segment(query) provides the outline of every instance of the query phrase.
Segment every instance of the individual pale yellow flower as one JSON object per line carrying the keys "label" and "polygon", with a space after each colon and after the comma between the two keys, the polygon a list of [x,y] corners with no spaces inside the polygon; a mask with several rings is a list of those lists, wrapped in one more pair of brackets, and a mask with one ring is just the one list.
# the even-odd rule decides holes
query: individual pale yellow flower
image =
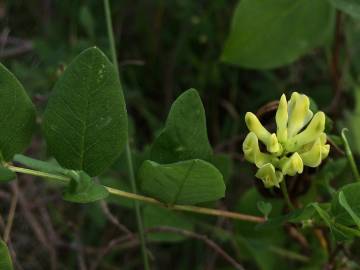
{"label": "individual pale yellow flower", "polygon": [[[326,144],[325,123],[325,114],[320,111],[314,115],[310,108],[310,99],[305,95],[294,92],[288,103],[284,94],[281,97],[275,118],[277,129],[276,133],[271,133],[264,127],[253,113],[247,112],[245,116],[245,121],[250,132],[246,137],[243,144],[243,151],[246,160],[254,164],[259,168],[256,177],[262,180],[265,186],[269,188],[274,186],[278,187],[285,175],[293,176],[297,174],[302,174],[304,166],[315,167],[319,166],[324,159],[328,156],[330,149],[330,145]],[[260,151],[259,141],[266,146],[267,154]]]}

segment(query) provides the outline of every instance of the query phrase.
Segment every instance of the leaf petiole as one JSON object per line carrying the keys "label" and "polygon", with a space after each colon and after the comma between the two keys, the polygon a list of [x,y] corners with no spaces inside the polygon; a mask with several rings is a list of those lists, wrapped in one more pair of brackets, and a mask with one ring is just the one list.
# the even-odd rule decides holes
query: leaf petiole
{"label": "leaf petiole", "polygon": [[[189,205],[168,205],[161,202],[153,198],[134,193],[128,192],[110,187],[104,186],[111,195],[146,203],[155,205],[177,211],[191,212],[201,214],[224,217],[239,220],[251,222],[256,223],[261,223],[265,222],[265,218],[262,217],[228,211],[216,209],[195,206]],[[58,183],[63,185],[67,185],[71,179],[67,176],[49,173],[39,171],[20,167],[14,166],[10,164],[4,165],[13,172],[25,174],[53,180]]]}

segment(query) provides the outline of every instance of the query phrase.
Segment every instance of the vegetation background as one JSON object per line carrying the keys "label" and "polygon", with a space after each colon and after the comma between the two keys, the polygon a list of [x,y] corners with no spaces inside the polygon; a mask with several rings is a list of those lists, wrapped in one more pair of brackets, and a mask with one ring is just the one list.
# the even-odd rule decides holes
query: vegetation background
{"label": "vegetation background", "polygon": [[[222,209],[230,209],[248,214],[261,215],[256,205],[260,201],[272,202],[273,216],[285,212],[280,194],[266,192],[254,177],[254,167],[243,160],[241,145],[247,131],[243,118],[246,111],[255,112],[270,101],[277,100],[282,93],[301,92],[310,96],[318,107],[326,112],[332,119],[332,133],[337,134],[340,127],[348,126],[351,131],[351,144],[355,154],[360,154],[360,89],[358,85],[360,62],[360,21],[346,12],[333,9],[334,15],[324,42],[311,48],[289,63],[271,69],[255,68],[250,69],[220,61],[231,26],[231,19],[238,4],[238,0],[122,0],[112,2],[113,23],[119,58],[120,71],[131,122],[131,143],[134,150],[135,166],[139,165],[147,153],[148,147],[162,128],[172,102],[186,89],[194,88],[199,91],[205,107],[210,141],[219,159],[227,184],[226,198],[212,205]],[[63,202],[58,189],[28,176],[21,176],[19,182],[0,187],[0,231],[1,233],[15,192],[18,198],[10,245],[16,269],[142,269],[142,263],[137,240],[130,237],[126,242],[123,237],[136,232],[135,216],[130,200],[111,199],[106,202],[82,205]],[[272,231],[256,231],[254,224],[217,218],[168,212],[163,209],[145,206],[143,212],[145,226],[149,231],[148,237],[152,264],[158,269],[234,269],[205,242],[212,239],[247,269],[360,269],[360,243],[357,239],[349,246],[325,247],[321,237],[307,237],[290,227],[279,227]],[[54,83],[72,59],[84,49],[96,45],[109,55],[103,3],[97,0],[78,1],[42,0],[5,0],[0,3],[0,59],[22,82],[38,109],[38,122],[42,122],[42,114]],[[335,151],[330,162],[331,169],[306,172],[302,178],[330,182],[336,187],[350,182],[350,172],[342,154]],[[120,157],[110,172],[102,177],[103,183],[129,190],[124,157]],[[39,129],[27,154],[40,159],[49,158]],[[306,202],[311,194],[311,182],[303,179],[304,184],[291,190],[289,194]],[[179,228],[173,232],[162,232],[161,225]],[[288,34],[287,24],[283,24],[279,31]],[[180,230],[192,231],[195,235],[188,235]],[[313,28],[303,25],[307,32]],[[281,50],[288,50],[285,43]]]}

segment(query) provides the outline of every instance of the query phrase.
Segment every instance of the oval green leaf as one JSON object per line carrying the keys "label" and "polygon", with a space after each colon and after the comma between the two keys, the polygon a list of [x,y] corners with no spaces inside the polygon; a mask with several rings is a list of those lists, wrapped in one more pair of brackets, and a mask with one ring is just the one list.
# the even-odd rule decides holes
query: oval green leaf
{"label": "oval green leaf", "polygon": [[0,65],[0,153],[5,161],[11,161],[15,153],[22,153],[30,143],[33,133],[35,125],[35,108],[20,82],[16,78],[14,75],[1,64]]}
{"label": "oval green leaf", "polygon": [[127,115],[121,86],[115,68],[101,51],[96,48],[90,48],[81,53],[69,66],[56,84],[45,113],[44,120],[44,131],[49,150],[61,166],[69,169],[82,170],[93,176],[98,175],[106,170],[115,160],[123,150],[127,139]]}
{"label": "oval green leaf", "polygon": [[198,159],[192,159],[194,160],[183,161],[175,163],[163,165],[148,160],[143,163],[139,170],[138,175],[142,190],[147,194],[165,203],[172,204],[194,204],[212,201],[222,198],[225,194],[225,186],[223,178],[218,169],[209,163]]}
{"label": "oval green leaf", "polygon": [[228,63],[237,65],[247,68],[264,69],[273,68],[288,64],[292,62],[315,47],[323,44],[329,37],[332,29],[334,14],[334,8],[325,0],[241,0],[235,11],[229,36],[226,42],[222,56],[222,60]]}
{"label": "oval green leaf", "polygon": [[192,159],[197,159],[210,160],[212,153],[212,149],[209,142],[207,133],[205,111],[198,92],[194,89],[189,89],[177,98],[172,106],[167,119],[165,128],[160,135],[155,141],[152,147],[150,156],[152,160],[162,164],[166,163],[170,163]]}
{"label": "oval green leaf", "polygon": [[10,255],[6,244],[1,239],[0,241],[0,269],[3,270],[13,270],[13,267]]}

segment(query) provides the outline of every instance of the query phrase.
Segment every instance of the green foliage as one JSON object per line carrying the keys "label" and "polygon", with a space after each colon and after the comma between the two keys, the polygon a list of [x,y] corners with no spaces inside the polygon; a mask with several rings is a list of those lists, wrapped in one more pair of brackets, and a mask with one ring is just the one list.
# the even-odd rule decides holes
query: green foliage
{"label": "green foliage", "polygon": [[360,183],[353,183],[344,186],[334,195],[331,206],[331,211],[334,217],[335,222],[350,226],[358,224],[354,220],[353,216],[360,216]]}
{"label": "green foliage", "polygon": [[0,241],[0,269],[3,270],[12,270],[13,268],[13,267],[10,255],[6,244],[1,240]]}
{"label": "green foliage", "polygon": [[23,152],[29,144],[32,137],[35,125],[35,109],[31,101],[20,82],[16,79],[14,75],[1,64],[0,65],[0,132],[0,156],[6,161],[10,161],[14,155],[14,154]]}
{"label": "green foliage", "polygon": [[291,63],[310,50],[317,46],[324,44],[328,39],[333,24],[334,10],[327,0],[315,0],[311,1],[297,0],[242,0],[238,5],[235,11],[229,36],[226,42],[222,57],[223,61],[243,67],[261,69],[274,68]]}
{"label": "green foliage", "polygon": [[360,2],[356,0],[330,0],[331,3],[338,9],[344,12],[357,19],[360,19]]}
{"label": "green foliage", "polygon": [[360,219],[358,215],[354,212],[352,208],[349,204],[343,191],[340,191],[338,195],[338,199],[341,206],[346,210],[353,220],[358,228],[360,229]]}
{"label": "green foliage", "polygon": [[142,190],[147,194],[154,197],[167,204],[194,204],[216,200],[225,196],[225,186],[223,178],[220,172],[214,166],[207,162],[197,159],[162,165],[152,161],[145,161],[139,170],[138,175]]}
{"label": "green foliage", "polygon": [[231,156],[226,154],[214,154],[212,157],[211,162],[221,173],[223,176],[225,183],[228,183],[233,173],[233,167],[234,165]]}
{"label": "green foliage", "polygon": [[81,53],[69,66],[56,84],[44,115],[44,131],[49,150],[63,167],[70,169],[83,170],[92,176],[99,175],[111,165],[123,150],[127,139],[127,117],[124,99],[119,80],[114,67],[100,50],[96,48],[90,48]]}
{"label": "green foliage", "polygon": [[82,6],[80,10],[80,12],[79,16],[80,22],[86,32],[91,39],[94,40],[95,36],[95,24],[94,19],[88,7],[86,6]]}
{"label": "green foliage", "polygon": [[355,106],[353,112],[345,111],[345,120],[343,124],[345,126],[351,130],[350,134],[349,135],[349,142],[351,146],[352,151],[359,154],[360,152],[360,131],[359,124],[358,124],[360,120],[360,89],[356,88],[354,92],[354,100]]}
{"label": "green foliage", "polygon": [[[281,247],[285,239],[284,231],[273,228],[270,230],[261,230],[252,224],[242,221],[237,221],[235,224],[236,231],[238,234],[236,241],[241,253],[245,255],[245,260],[250,261],[256,264],[256,269],[268,270],[273,269],[279,262],[279,257],[272,252],[271,247]],[[264,201],[264,199],[255,188],[250,188],[241,196],[236,204],[236,209],[238,212],[255,215],[259,215],[261,212],[258,208],[259,202]],[[272,199],[266,202],[272,204],[272,210],[269,214],[269,219],[280,215],[283,204],[283,201]]]}
{"label": "green foliage", "polygon": [[257,204],[257,206],[260,212],[266,217],[268,217],[272,210],[272,206],[271,203],[262,201],[258,201]]}
{"label": "green foliage", "polygon": [[89,175],[82,171],[74,172],[76,171],[69,171],[68,174],[71,178],[70,182],[67,187],[63,195],[64,200],[76,203],[88,203],[104,199],[109,195],[107,189],[103,186],[94,182]]}
{"label": "green foliage", "polygon": [[200,97],[196,90],[189,89],[176,99],[172,106],[167,119],[165,128],[154,142],[152,147],[150,156],[151,160],[164,164],[165,163],[172,163],[177,161],[181,161],[198,158],[198,159],[209,160],[212,154],[212,150],[208,140],[205,113]]}
{"label": "green foliage", "polygon": [[19,154],[18,154],[14,156],[14,161],[18,162],[30,168],[44,172],[51,173],[56,173],[65,174],[70,170],[67,170],[58,165],[53,162],[49,161],[47,162],[38,160]]}
{"label": "green foliage", "polygon": [[[36,239],[15,223],[25,212],[16,212],[11,238],[17,261],[24,268],[51,268],[56,263],[59,269],[77,269],[79,265],[78,253],[64,247],[82,247],[86,265],[97,268],[144,269],[139,254],[133,246],[138,244],[135,219],[134,199],[141,201],[146,238],[153,244],[146,246],[153,258],[151,269],[234,269],[227,257],[237,261],[247,269],[357,269],[359,258],[360,218],[359,185],[351,174],[359,160],[360,122],[359,59],[360,22],[344,16],[343,12],[359,19],[359,4],[353,0],[216,0],[207,2],[190,0],[158,1],[137,1],[135,10],[133,1],[111,1],[115,27],[126,21],[126,27],[115,29],[115,41],[121,40],[119,66],[130,112],[129,128],[122,89],[115,68],[100,51],[94,48],[84,51],[68,66],[71,60],[85,48],[96,44],[103,48],[108,47],[101,1],[57,1],[43,8],[54,16],[42,16],[43,10],[34,9],[34,1],[7,1],[2,8],[1,17],[5,24],[4,40],[0,53],[1,59],[23,83],[39,109],[38,122],[43,124],[49,152],[43,151],[44,142],[35,126],[35,111],[23,88],[11,73],[1,66],[0,79],[0,183],[16,178],[14,171],[43,178],[65,186],[63,199],[75,204],[61,203],[50,188],[26,177],[18,177],[24,199],[33,199],[50,191],[51,195],[31,201],[31,213],[47,240],[55,232],[62,245],[49,243],[50,256],[45,256],[47,248],[27,249]],[[245,130],[243,115],[248,111],[254,111],[270,134],[276,132],[272,112],[276,105],[270,102],[282,94],[290,95],[296,88],[315,99],[310,101],[310,110],[330,112],[325,121],[327,136],[322,143],[332,144],[329,159],[317,168],[307,168],[301,177],[286,177],[291,200],[298,209],[292,210],[286,206],[279,189],[254,188],[255,174],[243,161],[240,148]],[[128,133],[134,167],[138,177],[139,194],[135,194],[128,181],[132,174],[128,169],[126,155],[121,155]],[[351,166],[341,151],[344,147],[336,128],[348,127],[354,161]],[[8,57],[7,53],[12,51],[13,42],[26,45],[31,35],[32,51]],[[1,211],[6,214],[11,203],[9,186],[1,184]],[[6,246],[0,241],[0,270],[11,264]],[[220,213],[217,217],[173,211],[173,204],[182,204],[174,208],[202,213],[199,209]],[[28,155],[45,160],[41,161],[20,154],[28,145],[34,131],[35,135]],[[254,215],[259,222],[265,217],[266,223],[256,224],[237,214]],[[222,216],[228,210],[241,219],[229,221]],[[230,33],[224,46],[230,15],[234,14]],[[152,206],[153,198],[163,201],[164,207]],[[200,241],[185,241],[187,232]],[[221,47],[223,61],[235,65],[225,65],[218,60]],[[334,13],[337,7],[338,15],[335,30]],[[181,90],[190,86],[196,87],[181,94]],[[227,199],[214,203],[225,195],[225,181]],[[236,66],[255,69],[239,71]],[[161,122],[167,112],[168,116],[165,126]],[[264,145],[260,142],[259,151],[265,151]],[[308,53],[302,61],[293,62]],[[49,89],[54,85],[54,92],[49,94]],[[85,206],[74,203],[92,203]],[[118,236],[128,230],[132,233]],[[48,97],[48,106],[43,114]]]}
{"label": "green foliage", "polygon": [[16,178],[16,174],[12,171],[7,168],[2,166],[1,164],[0,166],[0,183],[3,182],[8,182]]}
{"label": "green foliage", "polygon": [[[156,207],[148,205],[143,208],[144,222],[144,227],[150,230],[160,226],[171,227],[191,231],[194,229],[194,226],[188,218],[180,213],[176,212],[163,208]],[[185,240],[186,238],[185,236],[168,232],[151,232],[148,237],[148,239],[153,241],[170,242],[177,242]]]}
{"label": "green foliage", "polygon": [[327,162],[316,175],[316,183],[319,184],[323,185],[330,186],[330,182],[342,173],[346,169],[347,165],[347,160],[344,158],[340,158],[335,160],[331,159],[330,158]]}

